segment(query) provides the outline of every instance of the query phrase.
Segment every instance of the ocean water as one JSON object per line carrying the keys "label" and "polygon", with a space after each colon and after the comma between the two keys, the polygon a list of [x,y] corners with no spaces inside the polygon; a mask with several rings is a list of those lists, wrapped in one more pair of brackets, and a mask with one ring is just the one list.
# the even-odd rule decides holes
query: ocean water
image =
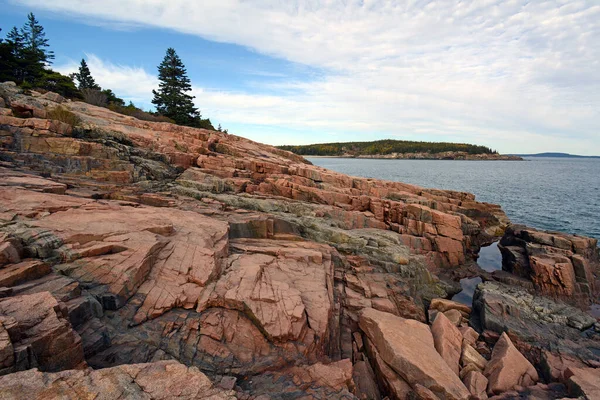
{"label": "ocean water", "polygon": [[389,160],[322,158],[307,157],[313,164],[349,175],[404,182],[430,188],[458,190],[473,193],[479,201],[500,204],[512,222],[525,224],[539,229],[552,230],[594,237],[600,239],[600,159],[570,158],[529,158],[525,161],[456,161],[434,160]]}

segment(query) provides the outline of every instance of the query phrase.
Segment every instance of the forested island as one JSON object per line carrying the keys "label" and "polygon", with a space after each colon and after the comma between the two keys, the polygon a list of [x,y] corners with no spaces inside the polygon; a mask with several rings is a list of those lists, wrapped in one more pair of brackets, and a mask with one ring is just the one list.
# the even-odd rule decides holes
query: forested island
{"label": "forested island", "polygon": [[280,149],[287,150],[299,155],[308,156],[319,156],[365,158],[415,159],[437,159],[460,160],[523,160],[517,156],[502,155],[490,148],[485,146],[461,143],[410,141],[386,139],[377,141],[329,143],[305,145],[287,145],[279,146]]}

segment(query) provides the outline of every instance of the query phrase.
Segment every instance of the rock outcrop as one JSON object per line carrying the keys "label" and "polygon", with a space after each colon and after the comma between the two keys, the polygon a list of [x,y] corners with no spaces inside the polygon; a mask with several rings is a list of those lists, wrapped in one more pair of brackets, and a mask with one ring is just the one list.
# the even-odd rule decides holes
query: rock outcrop
{"label": "rock outcrop", "polygon": [[555,232],[546,232],[522,226],[512,226],[507,229],[498,247],[503,255],[503,269],[513,274],[531,281],[538,292],[578,305],[586,306],[597,299],[600,293],[600,284],[597,277],[600,272],[600,256],[596,239]]}
{"label": "rock outcrop", "polygon": [[[477,202],[472,194],[348,176],[314,166],[294,154],[225,133],[143,121],[49,93],[25,95],[14,84],[0,84],[0,298],[0,385],[8,398],[88,397],[127,394],[134,398],[219,398],[264,399],[276,392],[283,398],[415,398],[448,399],[485,398],[486,393],[535,393],[554,390],[544,386],[518,387],[536,381],[529,364],[541,370],[544,380],[591,390],[586,384],[588,369],[600,366],[595,354],[599,341],[594,318],[559,301],[571,293],[579,300],[592,301],[598,287],[593,240],[569,236],[570,249],[559,234],[519,236],[510,227],[503,241],[506,254],[527,254],[528,267],[506,266],[505,277],[487,275],[483,278],[521,282],[521,288],[491,281],[478,286],[473,307],[448,300],[458,289],[457,280],[476,271],[473,259],[481,246],[498,238],[510,223],[498,205]],[[78,126],[47,119],[48,111],[59,106],[79,117]],[[505,366],[514,360],[528,369],[505,385]],[[514,346],[497,339],[507,331]],[[552,264],[551,272],[547,258],[566,257]],[[555,299],[532,295],[534,289]]]}
{"label": "rock outcrop", "polygon": [[[600,343],[594,332],[587,332],[596,324],[596,319],[581,310],[563,303],[537,295],[519,287],[510,286],[502,283],[489,281],[478,285],[473,300],[475,314],[480,327],[489,338],[497,337],[504,332],[509,332],[520,341],[536,348],[540,359],[542,350],[573,357],[580,360],[586,360],[599,361]],[[583,330],[590,334],[582,334]]]}
{"label": "rock outcrop", "polygon": [[122,398],[155,400],[170,399],[190,400],[195,399],[212,399],[217,400],[236,399],[235,390],[224,390],[213,386],[210,380],[195,367],[187,367],[176,362],[161,361],[157,363],[124,365],[100,370],[85,369],[48,373],[33,369],[0,377],[1,395],[3,399],[85,399],[89,398],[100,399],[113,399]]}

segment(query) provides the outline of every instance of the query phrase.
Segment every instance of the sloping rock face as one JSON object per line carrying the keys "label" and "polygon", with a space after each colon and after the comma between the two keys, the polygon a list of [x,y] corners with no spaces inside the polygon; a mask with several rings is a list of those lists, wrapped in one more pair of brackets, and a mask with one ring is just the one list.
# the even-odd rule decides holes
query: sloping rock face
{"label": "sloping rock face", "polygon": [[73,370],[51,373],[41,372],[35,369],[0,377],[0,383],[3,399],[74,399],[92,398],[97,399],[112,399],[123,398],[156,400],[163,399],[179,399],[183,400],[204,399],[224,400],[237,398],[234,390],[224,390],[213,386],[210,380],[195,367],[187,367],[176,362],[167,362],[163,361],[149,364],[137,364],[127,365],[95,371],[91,369],[79,370]]}
{"label": "sloping rock face", "polygon": [[[465,256],[503,228],[509,222],[498,206],[476,202],[472,194],[421,188],[400,183],[350,177],[312,166],[299,156],[238,137],[217,132],[181,127],[166,123],[144,122],[83,103],[61,104],[82,118],[82,126],[74,128],[60,122],[34,118],[23,119],[0,115],[4,158],[33,167],[47,173],[75,175],[105,182],[109,185],[174,178],[184,169],[195,167],[179,177],[179,184],[189,191],[220,193],[228,192],[282,197],[314,204],[312,214],[318,217],[324,216],[343,229],[362,228],[388,229],[399,233],[399,239],[416,253],[425,254],[433,266],[457,266],[465,261]],[[14,87],[4,84],[1,89],[7,104],[13,107],[27,103],[35,115],[44,115],[42,111],[59,106],[47,98],[30,98],[18,93]]]}
{"label": "sloping rock face", "polygon": [[[488,281],[477,294],[475,308],[447,300],[458,289],[447,277],[459,278],[473,270],[472,255],[501,234],[509,222],[499,206],[476,202],[472,194],[421,188],[400,183],[350,177],[320,168],[290,153],[225,133],[141,121],[86,104],[68,101],[51,93],[26,95],[12,84],[0,84],[0,277],[0,376],[11,397],[74,396],[74,387],[87,397],[130,393],[132,398],[257,398],[395,398],[467,399],[470,395],[484,398],[493,380],[484,375],[499,335],[508,330],[517,351],[552,381],[568,382],[570,368],[594,368],[596,335],[590,327],[596,322],[581,311],[514,287]],[[82,122],[77,127],[46,119],[47,111],[60,105],[76,114]],[[593,254],[572,252],[569,256],[574,269],[579,256],[592,261]],[[530,391],[543,392],[544,388],[532,386]],[[534,347],[537,339],[546,347]]]}
{"label": "sloping rock face", "polygon": [[532,281],[535,288],[538,292],[575,304],[586,306],[595,301],[600,294],[600,284],[597,277],[600,273],[600,256],[596,239],[577,236],[554,232],[546,232],[522,226],[511,226],[506,231],[500,242],[499,247],[503,255],[503,269],[516,275]]}

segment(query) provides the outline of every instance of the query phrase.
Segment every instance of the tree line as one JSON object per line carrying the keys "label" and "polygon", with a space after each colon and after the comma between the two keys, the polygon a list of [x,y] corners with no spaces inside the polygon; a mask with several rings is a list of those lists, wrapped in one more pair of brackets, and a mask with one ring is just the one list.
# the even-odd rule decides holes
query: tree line
{"label": "tree line", "polygon": [[85,59],[82,59],[78,71],[68,76],[52,70],[51,66],[55,56],[49,48],[49,41],[46,37],[44,29],[33,13],[29,13],[26,22],[22,28],[13,27],[6,35],[4,39],[0,38],[0,82],[13,81],[24,89],[34,89],[55,92],[67,98],[84,101],[94,105],[105,107],[117,112],[146,120],[171,122],[181,125],[227,132],[219,126],[215,129],[209,118],[204,119],[193,101],[194,97],[188,93],[193,89],[185,67],[174,48],[168,48],[165,57],[158,67],[159,87],[152,92],[153,96],[152,103],[156,108],[156,112],[146,112],[134,105],[131,101],[127,104],[110,89],[101,87],[96,82]]}
{"label": "tree line", "polygon": [[361,155],[385,155],[395,153],[405,154],[408,153],[427,153],[431,154],[445,152],[465,152],[469,154],[497,154],[497,152],[485,146],[459,143],[412,141],[395,140],[387,139],[378,141],[362,142],[326,143],[322,144],[300,145],[290,145],[278,146],[278,148],[289,151],[299,155],[330,156],[352,155],[356,156]]}

